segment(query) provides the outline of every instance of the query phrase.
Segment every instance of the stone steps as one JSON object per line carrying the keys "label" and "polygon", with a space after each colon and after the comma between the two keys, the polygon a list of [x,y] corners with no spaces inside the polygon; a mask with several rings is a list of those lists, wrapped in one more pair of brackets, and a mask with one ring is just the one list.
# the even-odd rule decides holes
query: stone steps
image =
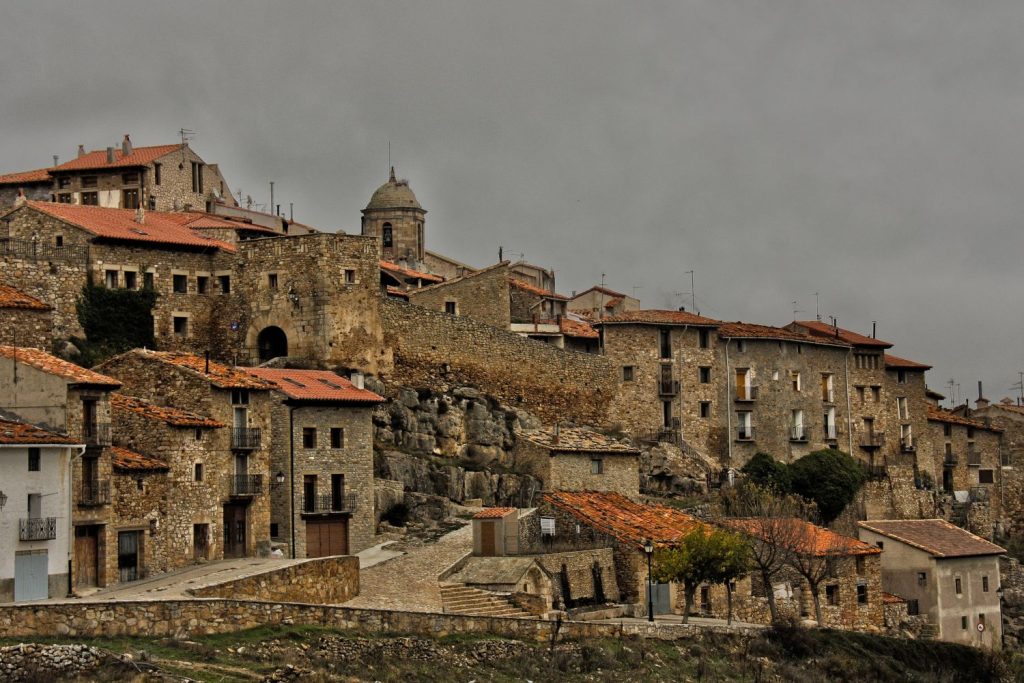
{"label": "stone steps", "polygon": [[472,615],[479,616],[526,617],[533,616],[516,606],[508,597],[496,594],[462,585],[442,585],[441,594],[443,609],[445,613]]}

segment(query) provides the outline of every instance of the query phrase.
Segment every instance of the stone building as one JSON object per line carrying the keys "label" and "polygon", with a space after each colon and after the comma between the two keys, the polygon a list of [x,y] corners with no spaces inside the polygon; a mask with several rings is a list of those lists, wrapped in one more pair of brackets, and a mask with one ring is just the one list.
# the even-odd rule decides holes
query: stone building
{"label": "stone building", "polygon": [[28,199],[48,201],[52,199],[52,191],[53,181],[49,173],[49,167],[30,171],[0,175],[0,209],[11,207],[20,196]]}
{"label": "stone building", "polygon": [[8,285],[0,283],[0,344],[41,348],[51,348],[53,343],[53,308],[38,299]]}
{"label": "stone building", "polygon": [[511,323],[510,296],[510,286],[508,270],[509,262],[502,262],[454,279],[408,291],[410,303],[449,314],[468,317],[501,329],[508,329]]}
{"label": "stone building", "polygon": [[923,519],[919,520],[871,520],[858,523],[860,539],[882,549],[882,586],[885,591],[899,596],[907,601],[909,614],[927,615],[929,621],[937,627],[937,637],[942,640],[998,649],[1001,645],[1000,567],[999,556],[1006,550],[943,520]]}
{"label": "stone building", "polygon": [[1009,536],[1020,537],[1024,532],[1024,408],[1007,398],[997,403],[992,403],[980,397],[973,411],[969,411],[969,417],[990,426],[1003,430],[1003,454],[1000,474],[1001,480],[1002,515],[1000,520],[1005,526],[1004,530]]}
{"label": "stone building", "polygon": [[66,511],[71,507],[70,462],[84,448],[77,439],[16,420],[6,419],[10,414],[0,412],[0,498],[0,603],[65,597],[69,591],[68,562],[70,555],[70,526]]}
{"label": "stone building", "polygon": [[275,482],[270,488],[271,508],[270,525],[272,540],[285,545],[290,556],[298,558],[353,554],[373,545],[375,532],[372,411],[383,398],[330,371],[268,368],[250,368],[247,373],[274,385],[272,412],[271,458],[270,469]]}
{"label": "stone building", "polygon": [[133,350],[110,359],[96,368],[122,381],[125,394],[144,398],[156,404],[184,408],[222,424],[229,425],[231,429],[218,429],[203,437],[205,454],[199,470],[193,466],[193,480],[198,473],[205,487],[215,492],[220,504],[219,520],[223,531],[223,554],[224,558],[255,556],[270,551],[270,527],[271,437],[274,384],[238,369],[185,353]]}
{"label": "stone building", "polygon": [[413,267],[425,260],[425,216],[427,212],[419,203],[406,180],[397,180],[392,166],[388,181],[377,189],[362,212],[362,235],[373,237],[379,241],[384,259],[391,262],[402,258]]}
{"label": "stone building", "polygon": [[540,480],[545,490],[564,491],[601,491],[614,492],[631,499],[639,498],[639,450],[633,447],[588,429],[556,426],[523,432],[519,437],[512,455],[516,471],[530,474]]}
{"label": "stone building", "polygon": [[116,392],[109,397],[113,412],[112,499],[108,523],[124,552],[107,553],[106,561],[101,568],[103,585],[172,570],[192,563],[224,558],[223,497],[216,480],[225,473],[214,470],[222,456],[210,451],[219,441],[214,434],[225,432],[225,423],[187,411]]}
{"label": "stone building", "polygon": [[578,294],[574,292],[568,303],[568,308],[573,311],[581,313],[594,320],[599,320],[606,317],[619,316],[626,313],[640,311],[640,301],[634,297],[600,286],[595,286]]}

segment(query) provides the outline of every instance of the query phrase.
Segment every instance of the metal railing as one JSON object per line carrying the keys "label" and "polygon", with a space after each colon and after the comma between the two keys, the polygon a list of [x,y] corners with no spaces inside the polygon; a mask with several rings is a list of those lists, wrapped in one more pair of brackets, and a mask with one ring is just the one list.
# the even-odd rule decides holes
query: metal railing
{"label": "metal railing", "polygon": [[352,513],[356,511],[357,505],[357,496],[353,493],[346,493],[339,496],[331,494],[318,494],[311,496],[303,496],[302,513],[311,514],[346,513]]}
{"label": "metal railing", "polygon": [[55,540],[57,531],[57,519],[54,517],[40,517],[38,518],[21,518],[19,521],[19,540],[27,541]]}
{"label": "metal railing", "polygon": [[111,425],[107,423],[84,424],[82,437],[86,445],[91,446],[107,446],[111,445]]}
{"label": "metal railing", "polygon": [[806,428],[801,426],[793,426],[790,430],[790,441],[797,442],[804,442],[808,441],[808,436]]}
{"label": "metal railing", "polygon": [[751,402],[757,400],[759,387],[755,385],[743,386],[736,387],[736,395],[734,400],[738,402]]}
{"label": "metal railing", "polygon": [[901,451],[905,453],[910,453],[916,451],[916,442],[912,439],[901,439],[900,446]]}
{"label": "metal railing", "polygon": [[885,445],[885,435],[881,433],[871,433],[861,437],[860,442],[860,446],[867,449],[880,448]]}
{"label": "metal railing", "polygon": [[28,240],[23,240],[12,238],[0,238],[0,257],[6,257],[40,261],[86,262],[88,258],[88,248],[83,246],[65,245],[60,246]]}
{"label": "metal railing", "polygon": [[740,441],[750,441],[754,440],[754,427],[750,426],[744,427],[742,426],[737,428],[737,434],[736,439]]}
{"label": "metal railing", "polygon": [[835,425],[825,426],[823,431],[824,431],[823,437],[825,441],[835,441],[838,439],[837,435],[837,431]]}
{"label": "metal railing", "polygon": [[822,402],[831,404],[835,402],[834,399],[834,394],[833,390],[822,390]]}
{"label": "metal railing", "polygon": [[661,380],[659,383],[659,396],[675,396],[679,394],[680,390],[680,382],[676,380]]}
{"label": "metal railing", "polygon": [[261,494],[263,489],[262,483],[263,479],[262,474],[246,474],[242,475],[231,475],[231,496],[253,496]]}
{"label": "metal railing", "polygon": [[981,466],[981,453],[973,450],[968,450],[967,455],[967,466]]}
{"label": "metal railing", "polygon": [[84,507],[105,505],[110,503],[110,480],[93,480],[91,481],[83,481],[80,486],[78,500],[78,505]]}
{"label": "metal railing", "polygon": [[260,428],[241,428],[235,427],[232,432],[232,448],[240,450],[250,450],[260,448],[261,442],[261,432]]}
{"label": "metal railing", "polygon": [[948,467],[955,467],[958,463],[958,459],[956,455],[950,452],[944,453],[943,462],[943,466]]}
{"label": "metal railing", "polygon": [[863,468],[866,475],[869,480],[880,480],[885,479],[888,475],[886,465],[863,464]]}

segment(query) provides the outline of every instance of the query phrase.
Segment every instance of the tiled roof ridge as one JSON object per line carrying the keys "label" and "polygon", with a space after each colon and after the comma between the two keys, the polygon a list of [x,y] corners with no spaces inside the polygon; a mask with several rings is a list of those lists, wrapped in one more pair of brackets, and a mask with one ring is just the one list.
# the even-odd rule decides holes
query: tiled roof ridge
{"label": "tiled roof ridge", "polygon": [[893,367],[901,369],[920,370],[927,370],[932,368],[932,366],[903,358],[889,353],[884,353],[883,358],[887,367]]}
{"label": "tiled roof ridge", "polygon": [[0,283],[0,308],[44,311],[53,310],[53,307],[19,289],[7,284]]}
{"label": "tiled roof ridge", "polygon": [[986,424],[985,422],[961,416],[939,407],[928,404],[926,408],[927,419],[934,421],[973,427],[997,433],[1001,433],[1005,430]]}
{"label": "tiled roof ridge", "polygon": [[275,388],[273,383],[251,375],[243,369],[228,366],[213,360],[209,361],[210,373],[205,372],[206,359],[197,355],[178,351],[159,351],[147,349],[132,349],[129,353],[150,357],[173,366],[186,370],[220,388],[230,389],[235,388],[265,390],[271,390]]}
{"label": "tiled roof ridge", "polygon": [[865,335],[843,328],[816,320],[812,321],[807,320],[801,321],[796,320],[792,323],[806,328],[813,336],[847,338],[844,340],[855,346],[867,346],[879,348],[890,348],[894,345],[889,342]]}
{"label": "tiled roof ridge", "polygon": [[615,324],[642,324],[665,325],[686,325],[712,327],[718,327],[722,322],[686,311],[682,311],[666,309],[641,309],[636,311],[627,311],[619,314],[598,319],[594,321],[594,325]]}
{"label": "tiled roof ridge", "polygon": [[169,465],[165,460],[140,453],[122,446],[115,445],[110,447],[114,467],[118,469],[140,471],[150,471],[169,470]]}
{"label": "tiled roof ridge", "polygon": [[178,143],[163,145],[133,146],[130,154],[124,155],[121,146],[113,146],[115,158],[112,163],[107,160],[107,150],[103,149],[87,151],[83,156],[73,158],[49,170],[53,172],[90,170],[108,168],[121,168],[135,166],[144,166],[162,157],[182,149],[183,145]]}
{"label": "tiled roof ridge", "polygon": [[397,263],[383,259],[379,259],[379,267],[388,271],[402,274],[408,276],[440,282],[444,281],[443,277],[401,265]]}
{"label": "tiled roof ridge", "polygon": [[723,322],[719,327],[718,333],[721,338],[762,339],[776,341],[793,341],[811,344],[849,348],[850,344],[839,339],[828,339],[773,326],[756,323],[750,323],[741,321]]}
{"label": "tiled roof ridge", "polygon": [[75,384],[103,386],[108,387],[120,387],[122,383],[113,378],[75,364],[52,355],[41,349],[30,347],[18,347],[7,345],[0,345],[0,356],[21,362],[42,372],[64,378]]}
{"label": "tiled roof ridge", "polygon": [[46,168],[35,169],[27,171],[14,172],[0,175],[0,184],[8,185],[12,184],[42,182],[51,180],[49,172],[52,167],[44,167]]}
{"label": "tiled roof ridge", "polygon": [[569,300],[566,296],[546,290],[540,287],[524,281],[510,275],[509,280],[510,285],[517,288],[543,297],[564,300]]}
{"label": "tiled roof ridge", "polygon": [[276,368],[244,368],[242,371],[272,384],[276,390],[296,400],[332,401],[345,403],[374,404],[384,402],[384,398],[370,390],[357,388],[349,379],[329,370]]}
{"label": "tiled roof ridge", "polygon": [[[980,555],[999,554],[1006,552],[1006,550],[969,531],[953,524],[943,519],[934,518],[930,519],[867,520],[857,521],[859,526],[879,534],[899,541],[940,558]],[[894,524],[917,526],[928,526],[937,527],[944,531],[951,532],[964,537],[974,543],[979,543],[990,548],[984,552],[969,552],[965,554],[948,554],[915,540],[906,537],[890,529],[877,525]]]}
{"label": "tiled roof ridge", "polygon": [[65,434],[60,434],[33,424],[20,420],[0,418],[0,444],[15,445],[25,444],[30,445],[72,445],[76,442]]}
{"label": "tiled roof ridge", "polygon": [[192,412],[169,406],[161,406],[143,398],[115,392],[110,395],[111,406],[117,409],[122,409],[159,421],[175,426],[186,426],[220,428],[227,426],[218,421]]}
{"label": "tiled roof ridge", "polygon": [[595,285],[571,298],[576,299],[590,292],[595,291],[611,296],[618,297],[623,297],[627,296],[624,294],[599,285]]}

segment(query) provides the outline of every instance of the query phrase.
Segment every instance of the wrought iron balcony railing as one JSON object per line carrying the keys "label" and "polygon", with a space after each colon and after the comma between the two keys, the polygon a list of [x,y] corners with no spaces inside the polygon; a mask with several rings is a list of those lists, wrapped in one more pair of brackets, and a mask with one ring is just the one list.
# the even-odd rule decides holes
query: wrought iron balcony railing
{"label": "wrought iron balcony railing", "polygon": [[885,435],[880,433],[868,433],[870,434],[863,435],[860,440],[860,447],[867,449],[874,449],[881,448],[885,443]]}
{"label": "wrought iron balcony railing", "polygon": [[83,432],[82,437],[86,445],[91,446],[107,446],[111,445],[111,425],[108,423],[93,423],[83,425]]}
{"label": "wrought iron balcony railing", "polygon": [[102,506],[110,503],[110,480],[92,480],[90,481],[83,481],[80,486],[78,500],[78,505],[83,507],[94,506]]}
{"label": "wrought iron balcony railing", "polygon": [[740,402],[749,402],[756,401],[758,397],[758,386],[744,386],[746,385],[736,387],[736,392],[735,401]]}
{"label": "wrought iron balcony railing", "polygon": [[355,493],[347,493],[339,496],[331,494],[318,494],[311,496],[303,496],[303,502],[302,513],[309,514],[354,513],[357,506],[357,499]]}
{"label": "wrought iron balcony railing", "polygon": [[235,427],[232,432],[232,448],[239,450],[252,450],[259,449],[261,444],[261,432],[260,428],[245,428]]}
{"label": "wrought iron balcony railing", "polygon": [[239,497],[261,495],[263,488],[263,478],[261,474],[246,474],[242,475],[231,475],[231,495]]}
{"label": "wrought iron balcony railing", "polygon": [[804,442],[808,441],[808,437],[807,428],[800,426],[792,426],[790,432],[790,441],[797,442]]}
{"label": "wrought iron balcony railing", "polygon": [[750,426],[741,426],[737,428],[737,440],[742,441],[750,441],[754,440],[754,427]]}
{"label": "wrought iron balcony railing", "polygon": [[676,380],[663,380],[659,382],[659,396],[666,397],[670,397],[678,395],[680,391],[680,382]]}
{"label": "wrought iron balcony railing", "polygon": [[57,521],[56,517],[40,517],[36,518],[21,518],[19,521],[19,540],[24,541],[31,541],[52,540],[56,539]]}

